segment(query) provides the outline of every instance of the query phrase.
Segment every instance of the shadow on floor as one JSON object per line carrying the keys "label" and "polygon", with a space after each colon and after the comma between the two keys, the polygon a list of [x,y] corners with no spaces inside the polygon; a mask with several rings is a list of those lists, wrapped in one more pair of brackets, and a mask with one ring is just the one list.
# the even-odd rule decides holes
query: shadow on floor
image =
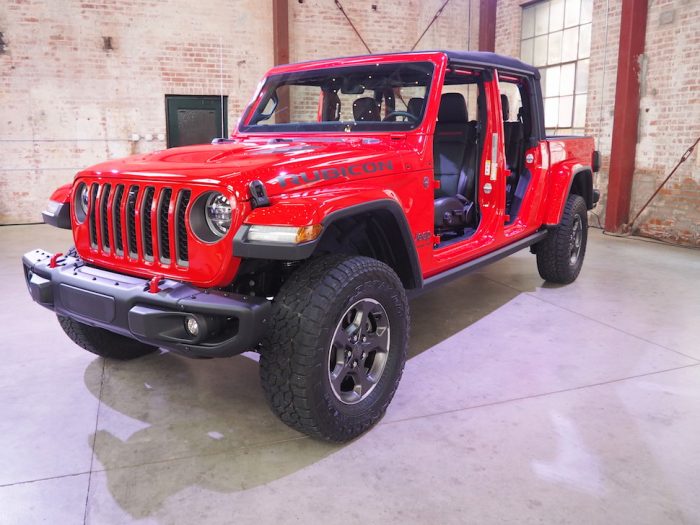
{"label": "shadow on floor", "polygon": [[[164,352],[130,362],[104,362],[96,358],[85,371],[85,382],[89,389],[102,403],[94,444],[95,457],[105,470],[109,491],[122,508],[135,518],[150,516],[156,512],[167,498],[190,486],[226,493],[244,490],[279,479],[324,459],[343,447],[304,438],[278,420],[267,407],[259,382],[257,361],[245,355],[223,360],[192,360]],[[414,357],[486,316],[518,295],[517,290],[473,274],[415,299],[411,302],[412,330],[409,358]],[[371,439],[371,433],[358,439]]]}

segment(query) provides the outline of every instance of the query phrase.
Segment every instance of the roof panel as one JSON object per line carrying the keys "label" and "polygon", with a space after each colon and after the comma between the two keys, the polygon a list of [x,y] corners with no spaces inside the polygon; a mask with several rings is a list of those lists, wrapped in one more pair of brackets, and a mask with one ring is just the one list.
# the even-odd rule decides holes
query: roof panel
{"label": "roof panel", "polygon": [[323,64],[330,62],[368,58],[375,56],[389,57],[407,55],[423,55],[435,53],[441,53],[447,56],[449,61],[456,63],[470,64],[491,67],[495,67],[531,75],[538,79],[541,78],[538,69],[515,58],[491,52],[479,51],[435,50],[421,50],[421,51],[386,53],[378,53],[375,55],[365,55],[341,57],[309,61],[283,66],[279,66],[273,69],[281,68],[284,69],[298,65],[307,67],[312,66],[316,63]]}

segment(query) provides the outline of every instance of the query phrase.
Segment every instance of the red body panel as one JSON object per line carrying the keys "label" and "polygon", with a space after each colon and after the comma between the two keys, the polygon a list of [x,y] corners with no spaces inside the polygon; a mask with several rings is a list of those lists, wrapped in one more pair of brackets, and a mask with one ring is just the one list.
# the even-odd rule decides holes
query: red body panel
{"label": "red body panel", "polygon": [[[76,176],[75,183],[152,186],[156,196],[149,212],[154,225],[158,219],[157,198],[167,187],[176,194],[185,189],[192,192],[187,215],[198,195],[210,190],[221,191],[233,201],[235,210],[232,227],[222,240],[212,244],[201,241],[193,234],[188,221],[189,265],[160,262],[155,234],[153,262],[105,251],[92,244],[86,222],[79,224],[74,210],[71,216],[76,247],[83,258],[95,265],[145,277],[160,275],[185,281],[204,287],[227,285],[235,277],[240,261],[233,256],[232,239],[241,224],[300,225],[320,224],[329,213],[354,205],[382,199],[391,199],[399,204],[407,217],[413,236],[433,231],[433,166],[432,143],[447,58],[442,52],[349,58],[276,67],[270,74],[314,68],[397,61],[432,61],[435,65],[435,76],[422,125],[409,132],[250,134],[234,132],[229,143],[179,148],[107,162],[83,171]],[[478,183],[478,191],[481,219],[477,232],[468,239],[445,248],[435,249],[431,241],[416,245],[423,277],[431,276],[485,254],[536,231],[544,225],[558,223],[574,169],[592,157],[592,139],[568,139],[543,141],[526,153],[533,158],[526,166],[531,172],[532,178],[515,221],[506,226],[505,207],[506,172],[498,79],[496,75],[485,86],[488,117]],[[252,210],[249,203],[248,185],[253,180],[263,181],[272,205]],[[111,211],[115,196],[113,192],[105,206]],[[62,188],[59,197],[68,201],[69,191]],[[172,201],[167,215],[172,218],[176,212]],[[172,219],[169,223],[171,239],[176,235]],[[275,142],[271,138],[289,138],[292,142]],[[260,100],[259,87],[250,108]],[[142,234],[137,225],[140,254]],[[493,187],[489,193],[484,187],[487,182]],[[110,214],[105,220],[113,221],[117,215]],[[494,139],[496,156],[491,159]],[[122,204],[121,221],[126,221]],[[486,176],[488,162],[491,174]]]}
{"label": "red body panel", "polygon": [[547,140],[551,165],[546,192],[542,207],[544,214],[542,221],[548,225],[554,225],[560,221],[573,176],[582,169],[590,169],[591,163],[591,156],[594,149],[594,141],[592,137],[586,137],[564,138],[554,137]]}

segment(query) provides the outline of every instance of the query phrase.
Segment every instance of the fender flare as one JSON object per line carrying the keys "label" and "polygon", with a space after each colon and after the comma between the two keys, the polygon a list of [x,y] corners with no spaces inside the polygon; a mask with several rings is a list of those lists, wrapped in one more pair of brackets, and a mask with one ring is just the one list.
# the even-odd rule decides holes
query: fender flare
{"label": "fender flare", "polygon": [[42,211],[42,216],[44,223],[48,224],[55,227],[63,229],[71,229],[70,209],[71,205],[70,198],[71,200],[72,183],[66,183],[55,190],[50,197],[47,209]]}
{"label": "fender flare", "polygon": [[235,257],[246,258],[293,261],[307,259],[312,256],[328,227],[336,221],[356,215],[381,211],[390,213],[394,219],[401,235],[401,243],[405,248],[410,270],[410,279],[404,283],[408,288],[422,288],[422,274],[418,256],[410,227],[400,204],[391,198],[384,198],[348,206],[330,213],[322,219],[323,233],[315,240],[300,244],[288,244],[253,242],[247,240],[247,234],[250,224],[243,224],[236,233],[233,242],[233,252]]}
{"label": "fender flare", "polygon": [[[576,188],[580,193],[574,192],[582,196],[586,202],[587,209],[591,210],[594,206],[593,178],[592,177],[593,171],[591,166],[578,164],[573,164],[565,162],[554,167],[559,171],[560,182],[552,184],[552,193],[548,203],[543,223],[549,226],[554,226],[560,223],[567,198],[572,192],[575,182],[579,176],[585,177],[583,184],[584,188]],[[568,177],[564,177],[562,172],[568,172]]]}

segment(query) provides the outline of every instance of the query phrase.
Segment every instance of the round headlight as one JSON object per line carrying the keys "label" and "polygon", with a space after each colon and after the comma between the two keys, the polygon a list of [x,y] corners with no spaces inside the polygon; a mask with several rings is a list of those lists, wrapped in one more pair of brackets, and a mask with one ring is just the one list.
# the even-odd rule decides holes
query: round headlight
{"label": "round headlight", "polygon": [[221,193],[211,193],[208,197],[205,204],[205,216],[207,224],[212,232],[218,237],[221,237],[227,233],[231,226],[232,220],[232,209],[230,201]]}
{"label": "round headlight", "polygon": [[80,191],[79,198],[79,203],[82,210],[84,214],[87,214],[88,209],[89,195],[89,191],[87,185],[83,184]]}
{"label": "round headlight", "polygon": [[85,220],[88,211],[89,195],[89,187],[84,183],[80,183],[76,189],[73,201],[76,219],[81,223]]}
{"label": "round headlight", "polygon": [[198,239],[206,243],[214,243],[221,240],[231,228],[235,203],[234,197],[228,197],[221,193],[216,191],[208,191],[198,196],[190,208],[189,215],[189,222],[192,231]]}

